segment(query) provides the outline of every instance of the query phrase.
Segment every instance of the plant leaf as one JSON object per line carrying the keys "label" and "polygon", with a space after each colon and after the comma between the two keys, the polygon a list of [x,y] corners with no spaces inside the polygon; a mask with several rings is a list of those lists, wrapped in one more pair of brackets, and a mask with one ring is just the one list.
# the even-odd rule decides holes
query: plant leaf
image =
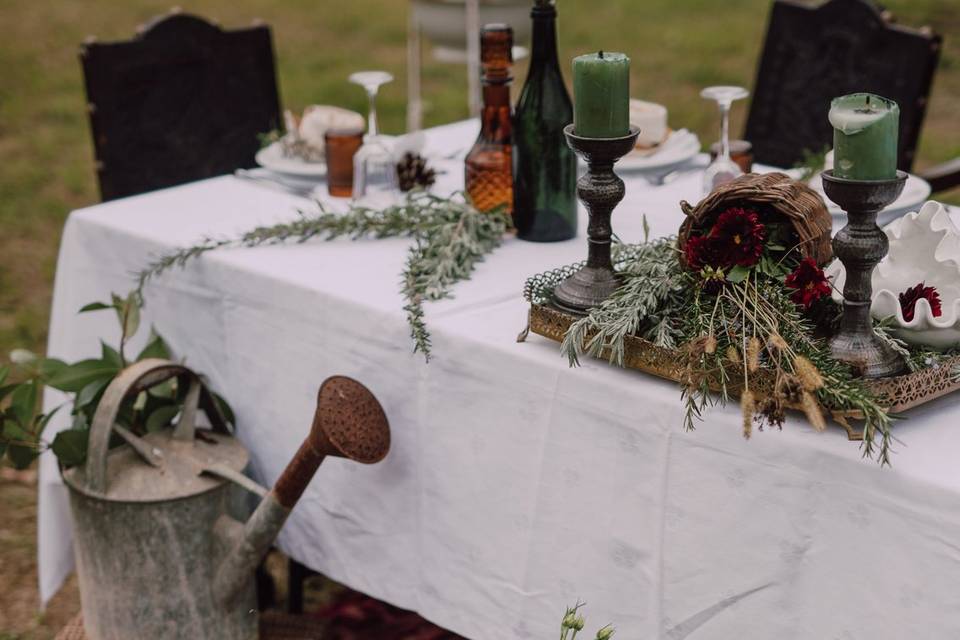
{"label": "plant leaf", "polygon": [[69,467],[82,464],[86,459],[88,444],[89,430],[69,429],[58,433],[54,439],[51,448],[58,459],[62,464]]}
{"label": "plant leaf", "polygon": [[236,421],[234,413],[231,407],[223,397],[217,393],[211,392],[211,394],[221,414],[230,425],[236,426]]}
{"label": "plant leaf", "polygon": [[0,384],[2,384],[6,379],[6,378],[9,373],[9,367],[3,366],[5,367],[0,367]]}
{"label": "plant leaf", "polygon": [[50,421],[62,407],[62,404],[46,414],[38,416],[36,429],[35,430],[36,436],[39,438],[43,433]]}
{"label": "plant leaf", "polygon": [[67,367],[67,363],[62,360],[54,358],[43,358],[38,365],[38,370],[41,377],[47,379],[55,375]]}
{"label": "plant leaf", "polygon": [[170,359],[170,354],[167,345],[161,336],[157,334],[151,328],[151,334],[147,344],[137,357],[137,361],[143,360],[149,358],[153,358]]}
{"label": "plant leaf", "polygon": [[135,291],[131,291],[125,299],[120,297],[116,294],[112,294],[113,305],[116,309],[124,336],[128,339],[135,335],[139,327],[140,321],[140,310]]}
{"label": "plant leaf", "polygon": [[153,432],[158,431],[168,425],[181,410],[181,406],[173,404],[161,406],[155,409],[149,416],[146,421],[145,426],[147,432]]}
{"label": "plant leaf", "polygon": [[173,377],[159,384],[151,386],[146,392],[152,397],[166,400],[175,399],[177,394],[177,378]]}
{"label": "plant leaf", "polygon": [[11,384],[0,387],[0,402],[16,389],[20,385],[16,384]]}
{"label": "plant leaf", "polygon": [[21,470],[27,469],[39,455],[39,451],[33,447],[11,444],[7,449],[6,453],[8,458],[16,469]]}
{"label": "plant leaf", "polygon": [[5,440],[9,442],[27,442],[31,441],[31,434],[18,424],[16,422],[8,420],[3,425],[2,431],[0,432]]}
{"label": "plant leaf", "polygon": [[98,359],[88,359],[69,365],[51,377],[47,382],[48,386],[67,392],[78,392],[90,383],[96,380],[113,378],[119,372],[119,368],[112,364]]}
{"label": "plant leaf", "polygon": [[86,406],[95,400],[103,389],[111,382],[112,378],[104,378],[95,380],[84,386],[82,390],[76,396],[74,404],[78,409]]}
{"label": "plant leaf", "polygon": [[93,302],[83,306],[77,313],[83,313],[88,312],[108,309],[113,308],[113,305],[101,302]]}
{"label": "plant leaf", "polygon": [[89,425],[86,414],[82,412],[77,412],[74,416],[70,429],[75,430],[85,430],[89,428]]}
{"label": "plant leaf", "polygon": [[133,403],[132,407],[134,411],[139,411],[143,410],[146,405],[149,395],[146,391],[142,391],[138,393]]}
{"label": "plant leaf", "polygon": [[21,425],[26,426],[32,424],[37,404],[38,391],[37,386],[33,381],[29,381],[20,385],[12,392],[10,405],[13,410],[14,414]]}
{"label": "plant leaf", "polygon": [[742,282],[749,274],[749,269],[740,265],[736,265],[729,270],[730,271],[726,274],[726,278],[729,282],[736,283]]}
{"label": "plant leaf", "polygon": [[118,351],[101,340],[101,359],[105,362],[115,365],[119,369],[123,368],[123,363]]}

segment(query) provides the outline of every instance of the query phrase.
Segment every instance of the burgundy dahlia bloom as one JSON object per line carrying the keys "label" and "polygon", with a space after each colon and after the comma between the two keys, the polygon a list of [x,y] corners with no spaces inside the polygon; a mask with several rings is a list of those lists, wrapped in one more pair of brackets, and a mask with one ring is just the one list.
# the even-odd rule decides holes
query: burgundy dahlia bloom
{"label": "burgundy dahlia bloom", "polygon": [[796,304],[805,308],[810,308],[815,302],[830,294],[831,288],[828,280],[823,271],[812,258],[808,256],[803,259],[793,272],[787,275],[785,279],[785,284],[788,289],[792,289],[791,300]]}
{"label": "burgundy dahlia bloom", "polygon": [[714,267],[718,266],[718,261],[719,257],[716,250],[716,245],[713,239],[708,236],[697,236],[688,238],[684,249],[685,253],[685,259],[690,268],[698,271],[708,266]]}
{"label": "burgundy dahlia bloom", "polygon": [[739,208],[731,208],[720,214],[712,228],[705,235],[688,238],[685,247],[685,258],[688,265],[696,271],[708,266],[717,269],[728,270],[735,265],[750,267],[756,265],[761,256],[766,238],[766,229],[760,221],[758,212]]}
{"label": "burgundy dahlia bloom", "polygon": [[727,210],[720,214],[710,234],[717,244],[717,249],[725,266],[738,265],[744,267],[751,267],[757,264],[762,254],[767,231],[759,218],[759,214],[755,211],[735,207]]}
{"label": "burgundy dahlia bloom", "polygon": [[915,313],[915,309],[917,302],[921,299],[927,299],[934,317],[939,317],[942,313],[940,296],[935,287],[931,286],[925,286],[922,282],[899,294],[899,300],[904,320],[908,322],[913,320]]}

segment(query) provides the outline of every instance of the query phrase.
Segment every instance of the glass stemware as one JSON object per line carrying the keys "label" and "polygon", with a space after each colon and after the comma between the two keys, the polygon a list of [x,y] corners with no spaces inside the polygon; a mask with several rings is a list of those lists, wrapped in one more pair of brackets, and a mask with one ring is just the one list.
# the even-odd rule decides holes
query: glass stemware
{"label": "glass stemware", "polygon": [[393,80],[393,75],[383,71],[363,71],[354,73],[349,76],[349,81],[364,87],[369,101],[368,128],[363,144],[354,156],[354,172],[353,195],[354,199],[375,199],[384,200],[384,204],[388,204],[399,192],[395,158],[390,144],[379,132],[376,108],[376,97],[380,86]]}
{"label": "glass stemware", "polygon": [[720,110],[721,120],[720,152],[706,169],[703,178],[703,194],[709,194],[718,186],[730,181],[743,174],[741,168],[731,159],[730,152],[729,129],[729,113],[733,102],[748,96],[749,92],[742,87],[728,86],[712,86],[704,89],[701,93],[701,97],[717,102]]}

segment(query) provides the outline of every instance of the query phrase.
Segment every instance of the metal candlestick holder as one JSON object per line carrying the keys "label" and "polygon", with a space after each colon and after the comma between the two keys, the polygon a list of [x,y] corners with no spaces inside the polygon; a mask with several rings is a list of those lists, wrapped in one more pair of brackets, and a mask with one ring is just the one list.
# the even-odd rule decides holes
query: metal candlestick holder
{"label": "metal candlestick holder", "polygon": [[872,271],[888,252],[888,238],[876,223],[878,212],[897,199],[902,191],[907,177],[906,172],[898,171],[895,179],[876,181],[862,181],[834,177],[832,169],[821,173],[825,195],[847,212],[848,222],[835,236],[832,243],[834,253],[845,267],[846,277],[843,293],[843,309],[839,331],[831,339],[829,345],[834,358],[849,364],[865,378],[877,378],[899,374],[906,368],[906,360],[877,336],[872,327],[870,312],[872,297]]}
{"label": "metal candlestick holder", "polygon": [[574,314],[583,315],[591,308],[601,304],[619,286],[620,281],[613,269],[611,258],[611,213],[625,195],[625,184],[613,171],[614,164],[633,149],[640,129],[632,126],[628,135],[616,138],[588,138],[575,135],[572,123],[563,129],[568,145],[588,163],[588,172],[577,181],[577,196],[586,206],[589,214],[588,235],[588,262],[581,270],[564,280],[554,291],[554,302],[557,307]]}

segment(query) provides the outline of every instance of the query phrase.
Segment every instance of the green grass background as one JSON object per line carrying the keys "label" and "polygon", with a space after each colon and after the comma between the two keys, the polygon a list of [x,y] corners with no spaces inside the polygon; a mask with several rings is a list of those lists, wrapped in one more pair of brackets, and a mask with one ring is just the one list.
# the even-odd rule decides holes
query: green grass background
{"label": "green grass background", "polygon": [[[0,0],[0,354],[17,345],[42,350],[59,237],[66,214],[97,199],[77,48],[88,34],[105,40],[129,38],[137,25],[170,8],[169,3],[147,0]],[[703,86],[721,83],[752,85],[770,0],[559,0],[562,60],[596,48],[624,50],[632,57],[633,94],[669,105],[672,123],[696,130],[704,141],[715,139],[716,110],[697,96]],[[401,0],[200,0],[183,5],[183,9],[219,20],[226,27],[243,26],[257,17],[272,25],[278,58],[279,81],[283,105],[296,108],[312,103],[333,103],[363,111],[362,93],[344,80],[350,72],[366,67],[391,70],[399,79],[383,91],[380,102],[383,125],[388,132],[402,132],[405,120],[405,55],[407,3]],[[903,23],[917,26],[930,24],[947,38],[921,145],[919,169],[960,155],[960,44],[960,12],[957,0],[897,0],[886,3]],[[424,79],[428,126],[466,117],[466,85],[464,68],[426,61]],[[733,132],[741,131],[745,107],[737,107]],[[519,86],[526,72],[522,63],[516,72]],[[960,203],[956,192],[947,199]]]}

